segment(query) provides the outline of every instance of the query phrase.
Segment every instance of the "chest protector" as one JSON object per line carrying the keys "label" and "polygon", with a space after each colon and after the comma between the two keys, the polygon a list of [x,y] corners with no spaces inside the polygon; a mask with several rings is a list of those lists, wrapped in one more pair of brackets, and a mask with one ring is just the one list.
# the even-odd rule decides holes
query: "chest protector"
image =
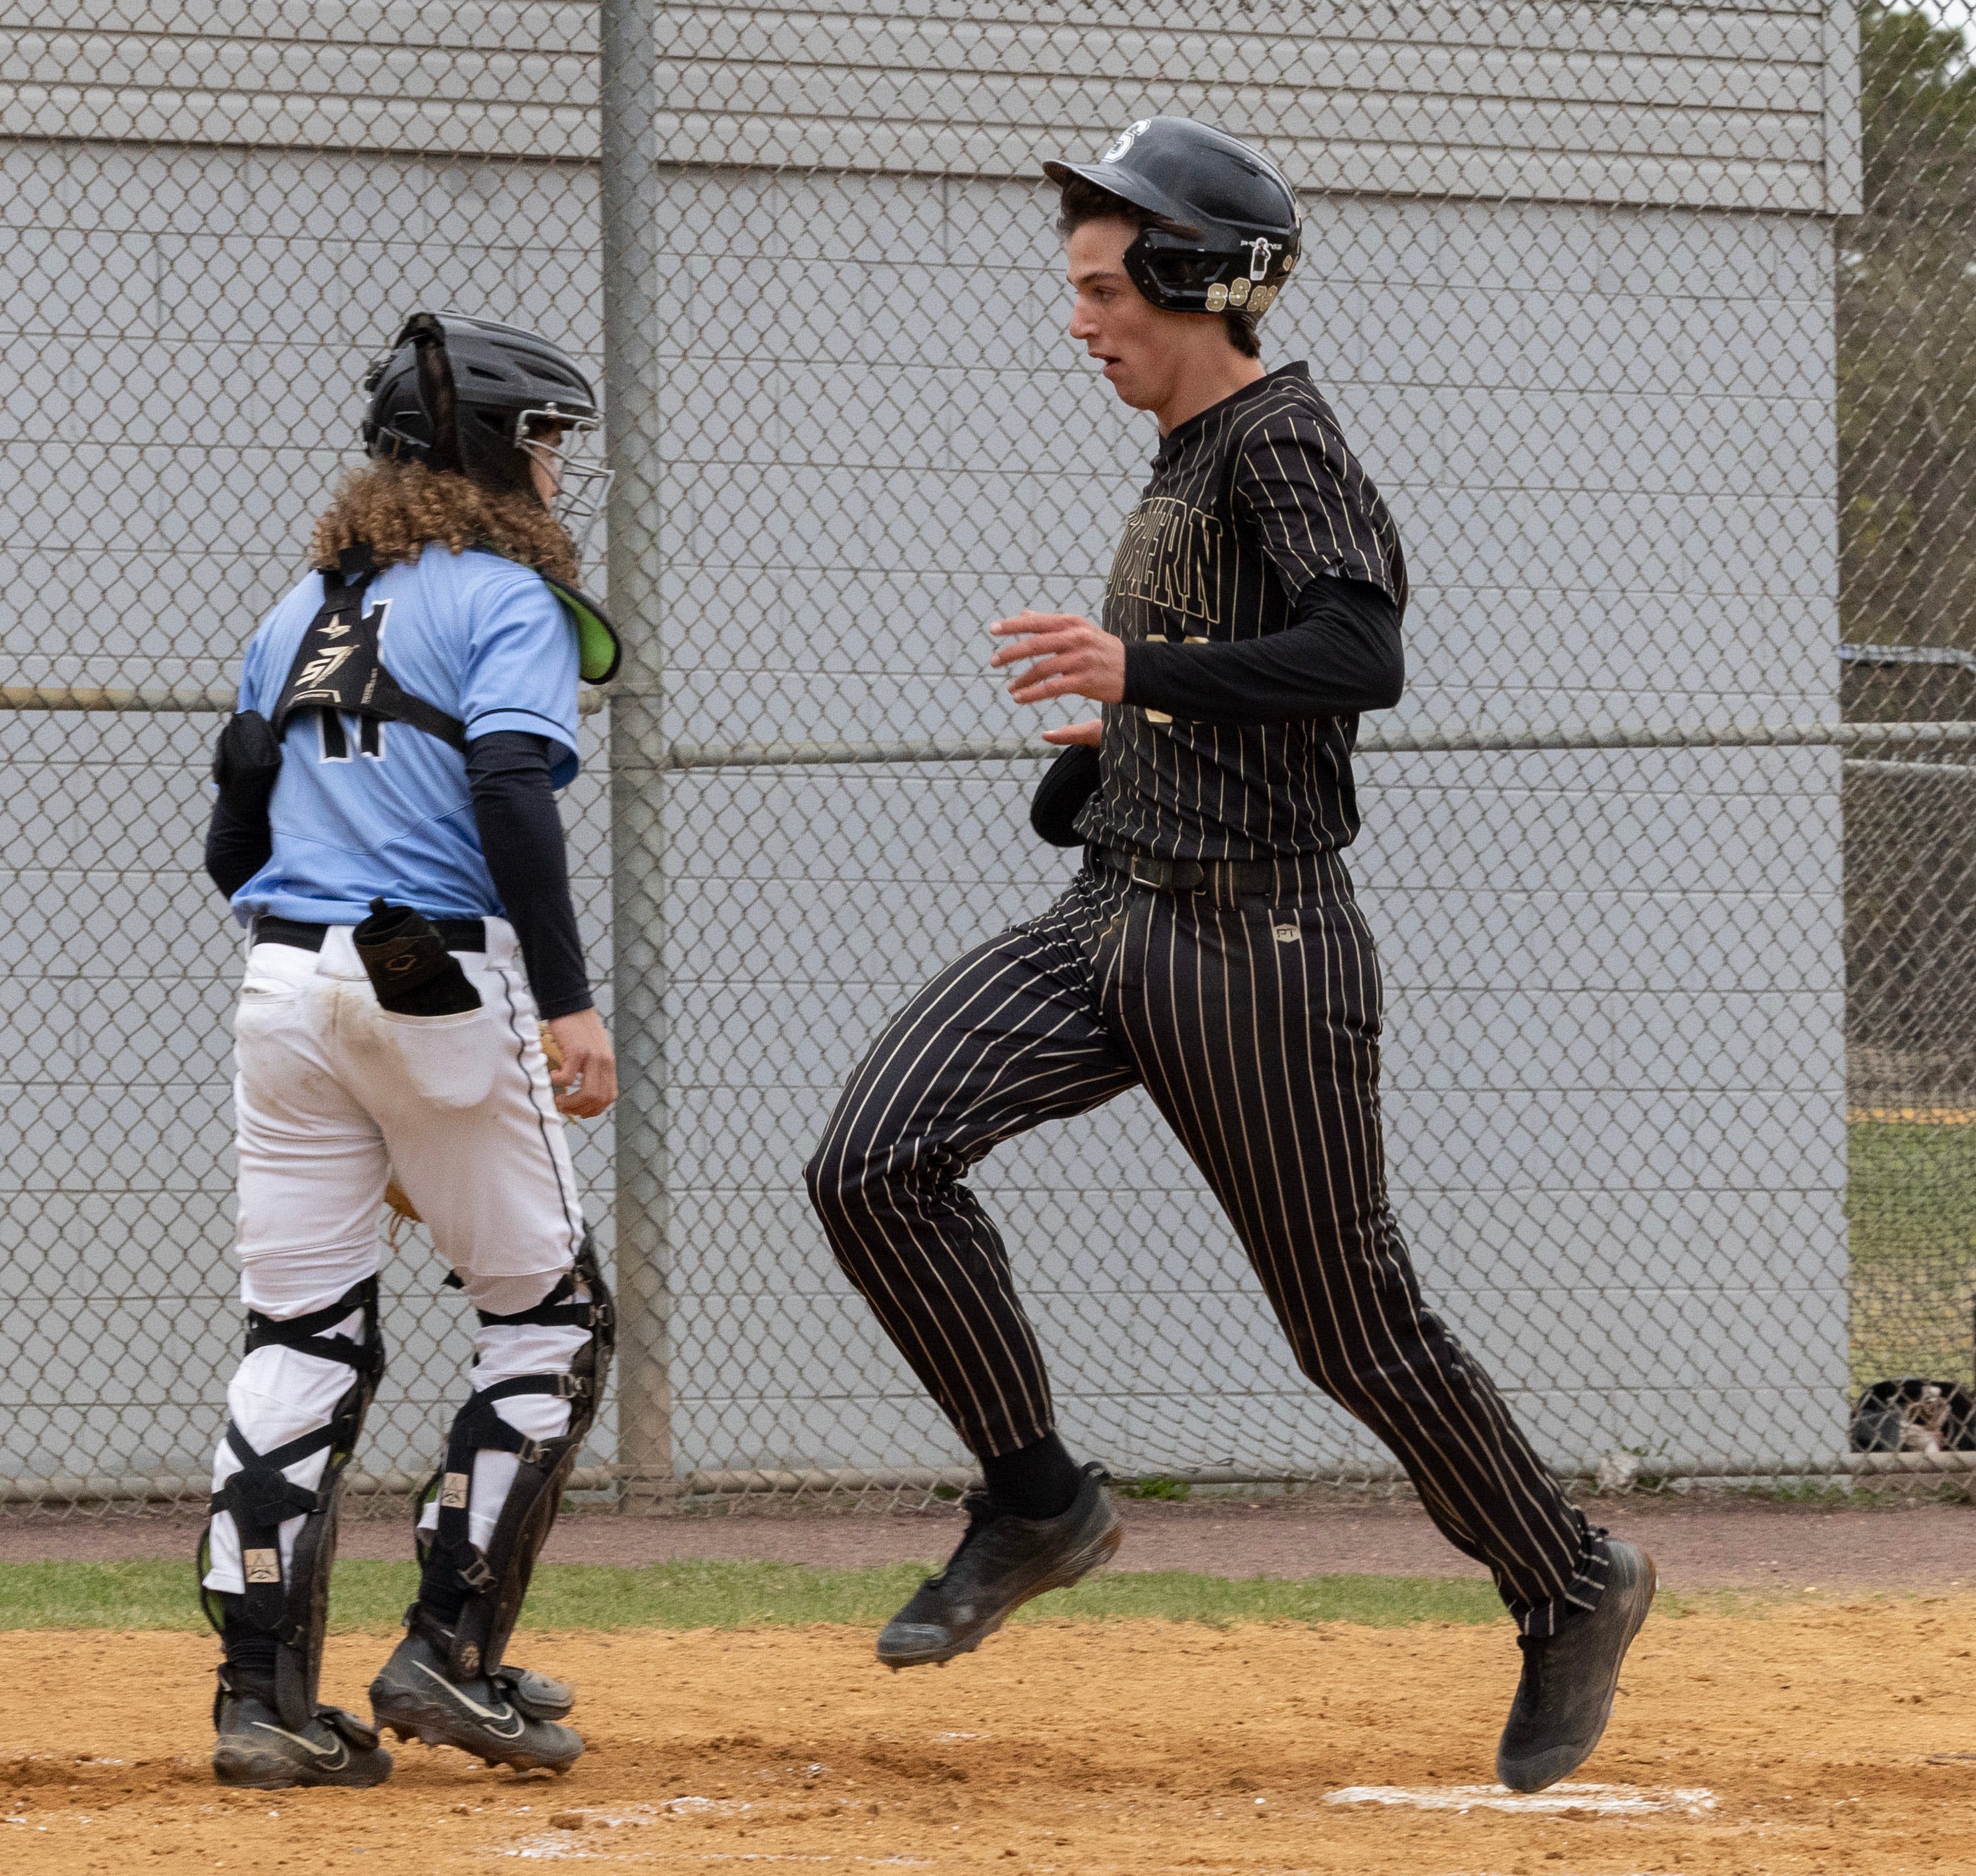
{"label": "chest protector", "polygon": [[378,569],[368,549],[360,546],[340,552],[337,568],[324,572],[324,602],[305,633],[272,715],[269,728],[278,747],[291,715],[301,709],[321,711],[324,756],[334,760],[349,753],[340,715],[346,714],[360,717],[361,746],[366,753],[377,753],[379,722],[404,722],[465,753],[467,739],[464,723],[400,687],[380,661],[377,614],[365,612],[364,601]]}
{"label": "chest protector", "polygon": [[[467,739],[464,723],[400,687],[380,661],[378,618],[364,610],[369,585],[380,571],[369,547],[361,545],[340,552],[336,567],[323,572],[324,602],[306,629],[270,719],[254,711],[237,714],[222,728],[215,753],[213,777],[230,814],[250,822],[263,818],[281,762],[281,740],[289,719],[299,710],[321,711],[324,755],[335,760],[349,753],[341,714],[359,718],[361,748],[368,754],[379,753],[379,724],[402,721],[465,753]],[[542,575],[578,633],[580,678],[592,684],[606,682],[615,674],[621,654],[617,630],[598,602],[558,579]]]}

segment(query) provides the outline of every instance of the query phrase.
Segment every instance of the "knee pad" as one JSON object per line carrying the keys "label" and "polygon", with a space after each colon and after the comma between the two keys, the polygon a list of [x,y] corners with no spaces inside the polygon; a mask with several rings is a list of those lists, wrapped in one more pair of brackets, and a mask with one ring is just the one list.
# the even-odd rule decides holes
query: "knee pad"
{"label": "knee pad", "polygon": [[[377,1281],[374,1275],[352,1287],[333,1304],[286,1321],[249,1311],[245,1352],[277,1344],[350,1367],[353,1380],[326,1425],[265,1452],[256,1451],[229,1419],[225,1441],[242,1466],[209,1499],[209,1513],[231,1515],[239,1538],[245,1588],[239,1595],[202,1589],[202,1603],[209,1622],[223,1634],[229,1612],[249,1630],[271,1637],[276,1645],[275,1703],[285,1725],[298,1731],[315,1715],[341,1475],[351,1461],[386,1360],[379,1318]],[[321,1484],[313,1491],[287,1479],[283,1469],[325,1449],[328,1455]],[[282,1557],[280,1527],[296,1515],[304,1519],[285,1565]],[[354,1311],[361,1314],[361,1339],[327,1334]],[[210,1530],[201,1540],[199,1566],[202,1581],[210,1566]]]}
{"label": "knee pad", "polygon": [[[452,1573],[466,1592],[465,1608],[453,1629],[434,1637],[446,1650],[452,1672],[461,1678],[493,1675],[501,1667],[538,1554],[548,1534],[581,1445],[594,1423],[614,1347],[614,1305],[598,1265],[591,1234],[586,1231],[571,1271],[535,1307],[507,1316],[479,1313],[482,1327],[571,1327],[588,1332],[567,1373],[525,1375],[496,1383],[473,1393],[453,1423],[442,1467],[420,1495],[415,1519],[436,1496],[438,1518],[432,1533],[417,1532],[421,1564]],[[512,1452],[519,1462],[485,1551],[472,1542],[468,1510],[475,1459],[483,1450]],[[535,1440],[512,1426],[494,1410],[497,1402],[524,1394],[552,1395],[571,1403],[568,1426],[556,1438]]]}

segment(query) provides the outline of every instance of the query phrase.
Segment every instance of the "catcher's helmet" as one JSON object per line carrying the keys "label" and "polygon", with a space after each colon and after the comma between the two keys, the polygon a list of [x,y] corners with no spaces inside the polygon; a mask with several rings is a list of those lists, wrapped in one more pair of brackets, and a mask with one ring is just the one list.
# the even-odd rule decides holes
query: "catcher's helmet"
{"label": "catcher's helmet", "polygon": [[1154,227],[1143,228],[1124,256],[1128,273],[1149,302],[1166,310],[1207,314],[1243,306],[1260,315],[1273,303],[1299,253],[1301,216],[1295,195],[1276,168],[1256,151],[1217,130],[1184,119],[1161,117],[1138,120],[1119,135],[1095,163],[1046,162],[1044,174],[1060,187],[1074,176],[1145,211],[1169,219],[1185,232]]}
{"label": "catcher's helmet", "polygon": [[560,348],[537,335],[489,320],[451,312],[413,314],[363,381],[370,400],[361,433],[367,453],[462,474],[492,489],[532,490],[531,457],[544,457],[555,463],[558,490],[552,509],[578,541],[602,504],[611,472],[577,453],[575,443],[598,430],[602,415],[589,378]]}

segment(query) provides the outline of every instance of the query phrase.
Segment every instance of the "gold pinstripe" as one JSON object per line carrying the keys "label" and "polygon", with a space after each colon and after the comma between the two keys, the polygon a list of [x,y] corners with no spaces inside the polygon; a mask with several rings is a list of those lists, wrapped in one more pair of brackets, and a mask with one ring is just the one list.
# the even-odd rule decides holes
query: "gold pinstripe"
{"label": "gold pinstripe", "polygon": [[[1163,442],[1138,508],[1125,529],[1105,601],[1104,626],[1128,644],[1164,638],[1222,642],[1251,639],[1288,628],[1298,594],[1317,577],[1346,577],[1381,588],[1404,612],[1408,579],[1397,530],[1378,490],[1349,448],[1329,406],[1300,366],[1275,372],[1171,433]],[[1357,718],[1332,717],[1237,727],[1177,721],[1131,706],[1105,705],[1099,789],[1079,823],[1086,839],[1167,857],[1249,859],[1319,852],[1349,845],[1359,825],[1349,763]],[[1145,578],[1145,542],[1156,533],[1164,544],[1162,565],[1211,565],[1219,589],[1206,606],[1194,602],[1191,580],[1175,583],[1168,604],[1156,597],[1161,583]],[[1179,517],[1212,534],[1215,551],[1190,553]]]}
{"label": "gold pinstripe", "polygon": [[1329,852],[1279,863],[1274,895],[1162,893],[1088,869],[1049,912],[978,948],[929,984],[890,1024],[848,1083],[807,1172],[812,1195],[840,1264],[973,1451],[995,1456],[1033,1442],[1052,1424],[1048,1383],[999,1232],[963,1179],[995,1145],[1046,1120],[1082,1113],[1141,1084],[1181,1139],[1235,1227],[1306,1374],[1393,1449],[1449,1541],[1487,1564],[1526,1632],[1546,1634],[1563,1609],[1596,1603],[1606,1551],[1529,1446],[1496,1390],[1422,1300],[1387,1198],[1378,1091],[1379,996],[1376,955],[1339,856]]}

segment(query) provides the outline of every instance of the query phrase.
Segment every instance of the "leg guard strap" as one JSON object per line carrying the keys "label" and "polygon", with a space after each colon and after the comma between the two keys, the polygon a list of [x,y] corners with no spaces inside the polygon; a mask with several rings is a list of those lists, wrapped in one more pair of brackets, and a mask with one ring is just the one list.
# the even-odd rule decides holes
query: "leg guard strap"
{"label": "leg guard strap", "polygon": [[[577,1454],[594,1421],[615,1343],[613,1306],[587,1232],[573,1268],[535,1308],[508,1316],[481,1315],[485,1326],[574,1327],[585,1329],[589,1337],[566,1373],[523,1375],[475,1392],[453,1425],[442,1471],[421,1498],[438,1492],[437,1528],[421,1555],[429,1572],[436,1568],[452,1574],[468,1594],[457,1624],[444,1631],[450,1667],[459,1676],[492,1675],[499,1670],[535,1561],[553,1522]],[[468,1510],[474,1462],[479,1452],[512,1452],[519,1462],[485,1551],[472,1542]],[[497,1401],[527,1394],[548,1395],[571,1403],[568,1427],[560,1436],[542,1440],[522,1434],[494,1411]],[[576,1301],[579,1285],[588,1295]]]}
{"label": "leg guard strap", "polygon": [[[280,1320],[249,1310],[245,1352],[250,1353],[264,1346],[278,1345],[350,1366],[367,1376],[374,1389],[384,1368],[385,1351],[376,1326],[378,1302],[377,1279],[373,1276],[352,1287],[333,1304],[299,1317]],[[326,1334],[355,1311],[364,1312],[363,1340]]]}
{"label": "leg guard strap", "polygon": [[252,1626],[291,1646],[298,1637],[291,1622],[280,1558],[279,1527],[291,1517],[312,1515],[324,1510],[334,1473],[327,1475],[324,1490],[313,1490],[287,1479],[284,1468],[337,1443],[334,1424],[299,1437],[264,1454],[255,1450],[230,1421],[225,1439],[242,1466],[209,1501],[209,1512],[231,1514],[239,1537],[246,1587],[239,1612]]}
{"label": "leg guard strap", "polygon": [[[209,1511],[232,1515],[240,1540],[245,1589],[239,1597],[206,1597],[208,1619],[223,1634],[228,1607],[242,1626],[271,1637],[276,1643],[275,1703],[286,1725],[298,1729],[315,1713],[341,1475],[351,1459],[385,1361],[375,1278],[354,1286],[331,1306],[300,1317],[281,1321],[250,1312],[247,1352],[272,1344],[343,1363],[354,1370],[351,1386],[339,1401],[328,1424],[262,1453],[229,1420],[225,1440],[242,1467],[211,1495]],[[312,1490],[286,1479],[284,1469],[324,1449],[329,1454],[321,1485]],[[297,1515],[304,1520],[286,1565],[282,1558],[280,1526]],[[362,1314],[361,1340],[323,1333],[354,1312]],[[208,1542],[202,1541],[201,1575],[208,1568]]]}
{"label": "leg guard strap", "polygon": [[[504,1315],[482,1311],[476,1312],[482,1327],[571,1327],[584,1328],[608,1349],[614,1347],[614,1304],[608,1291],[594,1278],[595,1264],[588,1231],[578,1262],[539,1303],[528,1310]],[[587,1301],[576,1301],[575,1292],[580,1281],[591,1291]],[[589,1259],[590,1277],[584,1276],[585,1258]]]}

